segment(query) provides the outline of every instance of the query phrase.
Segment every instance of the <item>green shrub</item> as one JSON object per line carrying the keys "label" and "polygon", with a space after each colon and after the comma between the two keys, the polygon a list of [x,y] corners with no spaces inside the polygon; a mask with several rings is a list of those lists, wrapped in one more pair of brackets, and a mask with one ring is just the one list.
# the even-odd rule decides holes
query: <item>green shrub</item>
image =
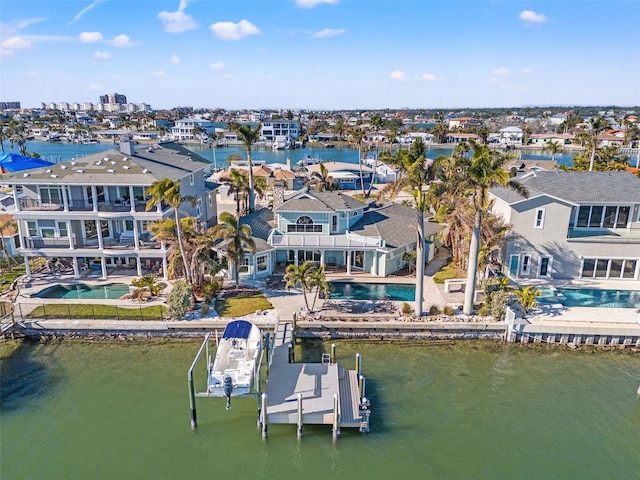
{"label": "green shrub", "polygon": [[502,321],[504,318],[506,310],[506,307],[509,302],[511,295],[508,291],[500,290],[493,293],[490,300],[488,307],[489,314],[497,321]]}
{"label": "green shrub", "polygon": [[437,315],[440,313],[440,309],[435,305],[431,305],[429,309],[429,314],[432,315]]}
{"label": "green shrub", "polygon": [[200,292],[203,297],[205,301],[209,301],[218,295],[221,289],[222,283],[221,281],[215,279],[211,282],[202,284],[200,288]]}
{"label": "green shrub", "polygon": [[171,319],[176,320],[184,318],[190,305],[193,292],[193,288],[188,282],[181,280],[175,282],[172,289],[167,298],[168,314]]}
{"label": "green shrub", "polygon": [[406,315],[408,315],[412,313],[412,309],[409,303],[405,302],[402,306],[402,313]]}
{"label": "green shrub", "polygon": [[450,306],[448,305],[444,307],[443,312],[446,315],[450,316],[454,314],[454,309]]}
{"label": "green shrub", "polygon": [[433,279],[435,283],[443,284],[447,279],[452,279],[457,277],[457,272],[453,267],[449,266],[445,266],[439,270],[435,275],[434,273]]}

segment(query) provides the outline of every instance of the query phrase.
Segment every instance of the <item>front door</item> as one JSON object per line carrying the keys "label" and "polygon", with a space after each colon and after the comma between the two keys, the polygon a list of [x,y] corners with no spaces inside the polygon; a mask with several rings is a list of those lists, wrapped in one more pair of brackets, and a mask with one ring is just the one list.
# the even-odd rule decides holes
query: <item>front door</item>
{"label": "front door", "polygon": [[516,277],[518,276],[519,266],[519,255],[511,255],[510,257],[509,276],[512,277]]}

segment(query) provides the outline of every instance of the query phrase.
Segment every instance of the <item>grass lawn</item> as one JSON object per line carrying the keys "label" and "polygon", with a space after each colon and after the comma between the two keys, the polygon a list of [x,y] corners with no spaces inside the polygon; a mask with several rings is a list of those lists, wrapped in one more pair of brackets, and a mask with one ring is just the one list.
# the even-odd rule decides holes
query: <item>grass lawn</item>
{"label": "grass lawn", "polygon": [[51,304],[53,305],[39,306],[26,316],[30,318],[47,318],[51,319],[55,318],[70,319],[100,319],[123,320],[161,320],[166,314],[166,307],[162,306],[149,306],[145,307],[139,306],[128,308],[111,305],[73,304]]}
{"label": "grass lawn", "polygon": [[444,266],[437,272],[433,275],[433,279],[435,283],[442,284],[448,279],[452,279],[457,277],[457,272],[453,267],[449,266]]}
{"label": "grass lawn", "polygon": [[246,295],[248,296],[224,297],[215,301],[215,311],[222,317],[237,317],[247,315],[253,313],[258,310],[266,310],[274,308],[262,293],[256,293]]}

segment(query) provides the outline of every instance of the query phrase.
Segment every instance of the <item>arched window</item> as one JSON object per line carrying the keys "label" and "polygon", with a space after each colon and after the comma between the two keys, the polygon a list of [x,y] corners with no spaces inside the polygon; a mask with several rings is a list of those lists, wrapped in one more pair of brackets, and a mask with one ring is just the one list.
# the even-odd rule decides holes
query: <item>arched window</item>
{"label": "arched window", "polygon": [[289,224],[287,230],[288,233],[322,233],[322,224],[314,224],[313,219],[308,216],[304,215],[297,219],[295,224]]}

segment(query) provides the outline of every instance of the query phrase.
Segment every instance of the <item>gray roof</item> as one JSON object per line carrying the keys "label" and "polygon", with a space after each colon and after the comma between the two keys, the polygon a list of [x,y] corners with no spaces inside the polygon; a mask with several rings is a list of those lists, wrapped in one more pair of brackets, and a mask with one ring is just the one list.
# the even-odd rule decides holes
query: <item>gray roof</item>
{"label": "gray roof", "polygon": [[[365,212],[363,216],[350,230],[351,232],[370,237],[381,237],[385,242],[387,248],[396,248],[416,242],[416,235],[417,213],[414,208],[395,203],[391,203],[378,208],[371,208]],[[438,229],[438,225],[427,221],[429,217],[425,216],[425,236],[434,235]]]}
{"label": "gray roof", "polygon": [[249,225],[251,228],[251,234],[256,246],[256,252],[260,252],[272,249],[267,240],[270,233],[273,228],[273,222],[274,216],[272,211],[267,208],[263,208],[239,219],[239,225]]}
{"label": "gray roof", "polygon": [[365,207],[366,204],[354,198],[339,192],[319,192],[308,188],[273,209],[278,212],[324,212],[347,211]]}
{"label": "gray roof", "polygon": [[[137,148],[133,155],[126,155],[116,148],[69,161],[41,168],[4,176],[3,183],[12,184],[78,184],[82,185],[93,184],[140,185],[145,186],[153,184],[155,181],[167,178],[174,180],[180,179],[189,173],[198,171],[209,165],[208,161],[196,154],[173,142],[168,142],[147,147]],[[126,181],[122,180],[126,175]]]}
{"label": "gray roof", "polygon": [[[551,171],[538,171],[525,175],[517,181],[529,189],[529,198],[547,195],[573,204],[598,203],[640,203],[640,179],[631,173],[623,171],[613,172],[595,172],[555,170]],[[505,188],[500,187],[491,189],[491,193],[509,204],[517,203],[525,199],[513,191]]]}

